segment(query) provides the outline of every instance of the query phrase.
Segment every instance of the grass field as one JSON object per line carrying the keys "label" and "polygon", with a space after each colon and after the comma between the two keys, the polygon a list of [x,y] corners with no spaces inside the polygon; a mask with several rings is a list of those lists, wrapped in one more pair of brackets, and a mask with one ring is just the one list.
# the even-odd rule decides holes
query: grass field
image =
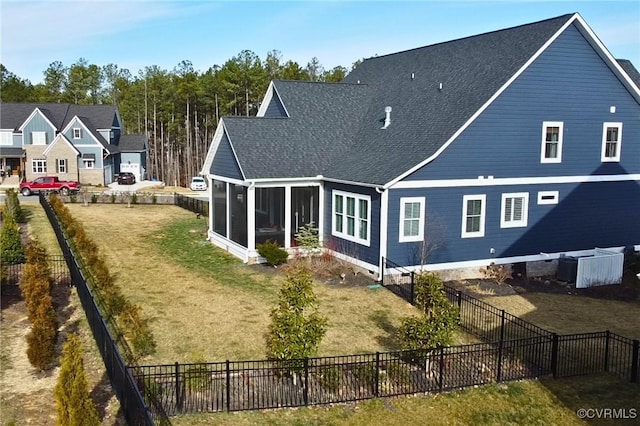
{"label": "grass field", "polygon": [[[270,310],[276,305],[282,276],[265,267],[247,266],[206,241],[206,219],[196,219],[194,214],[176,207],[141,205],[130,208],[120,205],[92,205],[88,207],[70,204],[71,213],[84,223],[87,230],[105,255],[125,294],[143,307],[144,311],[152,320],[152,328],[158,343],[158,352],[142,363],[163,363],[234,359],[261,359],[265,357],[264,336],[268,326]],[[384,290],[316,283],[314,290],[318,296],[320,311],[329,318],[329,330],[320,347],[320,356],[394,350],[400,348],[393,336],[402,316],[418,313],[414,307]],[[470,337],[461,334],[459,342],[469,342]]]}

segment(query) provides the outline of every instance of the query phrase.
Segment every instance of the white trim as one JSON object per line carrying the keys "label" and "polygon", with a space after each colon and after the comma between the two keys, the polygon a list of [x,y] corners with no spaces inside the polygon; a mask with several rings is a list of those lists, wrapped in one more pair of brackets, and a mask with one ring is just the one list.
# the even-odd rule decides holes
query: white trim
{"label": "white trim", "polygon": [[223,119],[221,119],[219,123],[213,136],[211,144],[209,147],[206,158],[200,173],[202,175],[211,175],[210,172],[211,166],[216,152],[221,139],[224,132]]}
{"label": "white trim", "polygon": [[[236,153],[230,136],[225,127],[224,130],[224,134],[226,134],[234,159],[241,173],[243,180],[246,180],[246,176],[239,161]],[[216,146],[216,150],[212,158],[211,157],[211,162],[213,162],[213,158],[215,158],[215,153],[217,153],[217,150],[221,141],[222,137],[220,137],[220,141],[218,141],[218,145]],[[222,118],[220,122],[222,123]]]}
{"label": "white trim", "polygon": [[[401,197],[399,201],[400,203],[399,226],[399,242],[412,242],[423,241],[424,237],[425,211],[425,197]],[[418,231],[417,235],[413,236],[404,236],[405,226],[405,222],[407,219],[405,216],[405,206],[410,203],[413,204],[419,204]],[[410,219],[415,220],[415,217]]]}
{"label": "white trim", "polygon": [[24,128],[31,120],[38,112],[51,127],[53,129],[54,135],[56,130],[58,130],[57,128],[37,106],[34,110],[18,129],[21,132],[23,132]]}
{"label": "white trim", "polygon": [[[47,148],[43,151],[42,155],[47,155],[49,152],[58,142],[60,140],[67,143],[68,146],[72,148],[72,150],[77,154],[75,155],[80,155],[80,153],[78,149],[61,133],[59,133],[50,144],[48,144]],[[91,147],[95,147],[92,144]]]}
{"label": "white trim", "polygon": [[[331,223],[332,235],[339,238],[357,243],[368,247],[371,243],[371,197],[368,195],[337,190],[332,190],[331,203]],[[343,226],[341,230],[336,230],[335,209],[335,196],[343,196]],[[353,217],[354,223],[354,236],[342,231],[348,229],[347,204],[347,198],[354,198],[354,213]],[[366,226],[367,238],[363,239],[359,237],[360,233],[360,222],[362,219],[360,213],[360,201],[366,201],[367,205]]]}
{"label": "white trim", "polygon": [[379,257],[379,270],[383,270],[383,261],[385,257],[387,257],[388,232],[389,190],[381,190],[380,209],[380,226]]}
{"label": "white trim", "polygon": [[[56,173],[61,174],[67,174],[68,172],[68,159],[66,158],[60,158],[56,159]],[[62,171],[61,163],[62,164],[64,164],[64,171]]]}
{"label": "white trim", "polygon": [[291,185],[287,185],[283,188],[285,189],[284,200],[285,238],[285,249],[289,249],[291,246],[291,224],[292,226],[291,217],[291,202],[292,198],[291,193]]}
{"label": "white trim", "polygon": [[[100,148],[106,151],[110,154],[110,152],[94,135],[83,121],[76,115],[60,133],[66,133],[70,129],[72,129],[72,138],[73,134],[74,123],[77,122],[96,143]],[[80,144],[76,144],[76,146],[93,146],[95,145]],[[84,139],[84,136],[81,135],[81,139]]]}
{"label": "white trim", "polygon": [[532,55],[526,63],[500,88],[452,135],[436,152],[429,157],[395,178],[384,185],[385,188],[389,188],[412,173],[428,164],[436,158],[463,132],[512,84],[547,48],[551,44],[552,44],[567,27],[573,23],[578,14],[574,14],[559,30],[544,43],[536,53]]}
{"label": "white trim", "polygon": [[[526,227],[528,222],[528,216],[529,192],[521,192],[519,193],[502,193],[502,200],[501,206],[500,227],[505,228]],[[510,218],[509,217],[509,221],[505,216],[506,210],[506,203],[508,199],[522,199],[522,207],[521,218],[518,220]],[[513,217],[513,208],[512,206],[511,216]]]}
{"label": "white trim", "polygon": [[325,177],[320,175],[319,177],[323,179],[324,181],[342,184],[357,186],[372,188],[380,189],[384,189],[387,187],[382,185],[376,184],[366,183],[354,181],[344,180],[333,178]]}
{"label": "white trim", "polygon": [[[528,255],[498,258],[488,258],[454,262],[420,265],[403,266],[403,270],[416,271],[424,270],[429,271],[438,271],[443,270],[481,267],[490,265],[491,263],[500,264],[507,264],[523,262],[542,261],[554,260],[560,258],[562,255],[567,256],[576,257],[593,256],[597,249],[589,249],[585,250],[581,250],[550,253],[542,253],[534,255]],[[622,252],[626,247],[622,246],[606,248],[597,248],[600,250],[608,250],[618,252]],[[640,245],[635,245],[634,248],[640,251]]]}
{"label": "white trim", "polygon": [[[622,122],[604,122],[603,125],[602,139],[601,158],[601,162],[619,162],[621,157],[622,131]],[[607,128],[616,128],[617,130],[616,151],[616,155],[611,157],[606,156],[607,134]]]}
{"label": "white trim", "polygon": [[206,176],[211,179],[214,180],[222,181],[226,183],[231,183],[237,185],[249,186],[247,185],[249,184],[245,181],[229,178],[224,176],[207,174]]}
{"label": "white trim", "polygon": [[[72,136],[74,140],[81,139],[82,139],[82,128],[78,127],[73,127],[72,130]],[[77,137],[76,134],[76,130],[77,132]]]}
{"label": "white trim", "polygon": [[[13,131],[4,131],[0,130],[0,146],[6,146],[4,147],[13,146]],[[8,139],[6,138],[8,135]]]}
{"label": "white trim", "polygon": [[[47,144],[47,132],[45,131],[32,131],[31,133],[30,131],[31,141],[31,146],[46,146]],[[35,143],[37,139],[38,143]]]}
{"label": "white trim", "polygon": [[[461,231],[461,238],[473,238],[484,237],[485,233],[486,209],[486,194],[470,194],[463,196],[462,210]],[[467,207],[468,201],[475,201],[480,199],[481,203],[480,220],[479,231],[466,231],[467,211]]]}
{"label": "white trim", "polygon": [[[47,160],[44,158],[32,158],[31,161],[31,170],[32,174],[47,174]],[[39,169],[43,169],[43,171],[37,171],[36,168],[36,161],[40,165]]]}
{"label": "white trim", "polygon": [[276,187],[285,185],[300,186],[320,186],[322,177],[316,177],[286,178],[270,178],[248,179],[247,182],[255,183],[259,187]]}
{"label": "white trim", "polygon": [[374,273],[378,273],[380,269],[379,270],[379,266],[371,264],[372,263],[365,262],[361,260],[330,249],[324,249],[328,252],[333,256],[339,259],[344,260],[350,263],[365,269]]}
{"label": "white trim", "polygon": [[325,217],[324,206],[325,202],[324,200],[325,196],[324,191],[324,185],[321,181],[319,188],[318,203],[318,215],[319,215],[317,224],[318,232],[318,240],[320,245],[323,246],[324,238],[324,215]]}
{"label": "white trim", "polygon": [[255,197],[256,193],[254,185],[249,185],[247,189],[247,198],[246,203],[247,213],[246,217],[247,235],[247,244],[248,256],[256,250],[255,238],[256,226],[256,210]]}
{"label": "white trim", "polygon": [[225,250],[231,254],[241,259],[244,263],[248,263],[248,250],[244,247],[225,237],[213,231],[209,230],[208,234],[210,242],[219,247]]}
{"label": "white trim", "polygon": [[269,85],[258,111],[255,117],[263,117],[273,97],[273,93],[275,92],[276,96],[283,108],[288,119],[290,116],[286,107],[274,84],[273,79]]}
{"label": "white trim", "polygon": [[[562,163],[563,132],[563,122],[553,121],[544,121],[542,124],[542,133],[541,144],[540,163]],[[558,127],[559,132],[557,144],[557,156],[548,158],[545,156],[546,150],[546,146],[548,142],[546,139],[547,131],[549,127]]]}
{"label": "white trim", "polygon": [[618,175],[596,175],[574,176],[555,176],[533,177],[495,178],[488,178],[480,177],[476,179],[453,179],[431,180],[422,180],[398,182],[390,189],[411,189],[434,188],[473,187],[482,187],[512,185],[526,185],[551,184],[601,182],[632,181],[640,181],[640,174],[620,174]]}
{"label": "white trim", "polygon": [[[553,205],[558,204],[559,198],[559,191],[539,191],[537,195],[537,204],[540,205]],[[553,197],[553,199],[544,199],[548,197]]]}

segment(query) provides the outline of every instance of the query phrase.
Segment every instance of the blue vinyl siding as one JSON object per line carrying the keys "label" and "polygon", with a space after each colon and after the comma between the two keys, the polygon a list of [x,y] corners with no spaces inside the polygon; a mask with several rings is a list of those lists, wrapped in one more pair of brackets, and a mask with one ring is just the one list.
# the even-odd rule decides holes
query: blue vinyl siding
{"label": "blue vinyl siding", "polygon": [[[354,257],[362,261],[375,265],[379,263],[380,241],[380,196],[375,189],[363,187],[326,182],[324,186],[324,235],[329,247],[348,256]],[[332,191],[334,190],[370,196],[371,200],[370,235],[370,243],[369,247],[337,237],[332,235],[333,203]]]}
{"label": "blue vinyl siding", "polygon": [[244,180],[241,170],[232,151],[231,145],[225,132],[221,140],[214,157],[210,171],[211,174],[217,175],[239,180]]}
{"label": "blue vinyl siding", "polygon": [[[599,174],[619,173],[620,166],[629,173],[640,173],[640,106],[574,26],[570,26],[434,161],[413,173],[407,180],[431,179],[475,178],[479,176],[512,177],[555,175],[592,175],[597,168]],[[564,123],[562,161],[558,164],[540,164],[540,157],[543,121],[560,121]],[[601,157],[603,122],[623,122],[620,163],[601,163]],[[616,113],[610,113],[610,106],[616,106]]]}
{"label": "blue vinyl siding", "polygon": [[24,143],[26,145],[32,145],[32,132],[46,132],[46,136],[47,144],[51,143],[55,136],[55,130],[49,123],[41,113],[36,113],[31,119],[24,127],[22,131]]}
{"label": "blue vinyl siding", "polygon": [[[627,246],[640,243],[640,231],[638,211],[640,211],[640,183],[631,181],[618,182],[595,182],[575,184],[513,185],[507,186],[393,190],[389,193],[388,238],[388,258],[404,265],[417,265],[416,257],[420,247],[419,243],[399,243],[399,215],[400,197],[421,196],[426,197],[426,239],[438,246],[428,259],[430,264],[527,255],[538,255],[542,252],[560,252],[591,249],[598,247]],[[486,194],[485,236],[476,238],[461,238],[463,195]],[[529,196],[527,226],[520,228],[500,228],[502,193],[528,192]],[[537,205],[537,195],[538,191],[559,191],[559,202],[555,205]],[[491,248],[495,248],[495,254],[490,253]]]}
{"label": "blue vinyl siding", "polygon": [[17,136],[13,134],[13,131],[8,131],[6,132],[2,132],[3,135],[8,135],[6,136],[11,142],[11,144],[7,145],[0,145],[3,148],[21,148],[22,146],[22,139],[21,134]]}
{"label": "blue vinyl siding", "polygon": [[[64,136],[74,145],[99,145],[90,132],[76,119],[68,126],[68,131],[64,132]],[[74,139],[73,130],[75,128],[81,128],[81,139]]]}
{"label": "blue vinyl siding", "polygon": [[145,156],[140,153],[134,153],[124,152],[120,154],[121,158],[120,162],[125,164],[130,163],[135,164],[139,164],[143,167],[143,163],[140,158]]}
{"label": "blue vinyl siding", "polygon": [[77,148],[80,152],[78,159],[78,165],[80,169],[84,169],[83,154],[91,154],[95,155],[95,161],[93,169],[98,169],[103,168],[103,163],[102,148],[100,147],[93,148],[89,147],[81,147]]}
{"label": "blue vinyl siding", "polygon": [[265,112],[264,117],[275,118],[286,118],[287,116],[286,112],[277,94],[274,89],[273,95],[267,108]]}

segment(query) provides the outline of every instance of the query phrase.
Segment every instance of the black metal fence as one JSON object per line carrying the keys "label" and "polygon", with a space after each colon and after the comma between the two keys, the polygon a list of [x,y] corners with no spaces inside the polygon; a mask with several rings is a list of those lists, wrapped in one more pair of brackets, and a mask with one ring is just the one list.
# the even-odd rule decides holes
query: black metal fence
{"label": "black metal fence", "polygon": [[[24,269],[25,263],[10,265],[3,265],[0,275],[1,285],[1,295],[20,295],[19,283]],[[64,255],[47,255],[47,262],[49,266],[51,282],[55,285],[61,285],[70,284],[70,275],[67,266],[67,262]]]}
{"label": "black metal fence", "polygon": [[[66,261],[72,284],[75,286],[89,325],[102,358],[113,389],[119,401],[128,424],[133,425],[155,425],[151,411],[147,406],[139,390],[130,369],[126,365],[120,353],[108,326],[103,317],[90,288],[87,283],[86,275],[76,259],[69,243],[48,200],[44,195],[40,195],[40,202],[52,226]],[[162,421],[161,410],[155,415]]]}
{"label": "black metal fence", "polygon": [[174,193],[174,204],[185,209],[201,215],[208,218],[209,206],[209,202],[206,200],[199,199],[191,197],[176,193]]}

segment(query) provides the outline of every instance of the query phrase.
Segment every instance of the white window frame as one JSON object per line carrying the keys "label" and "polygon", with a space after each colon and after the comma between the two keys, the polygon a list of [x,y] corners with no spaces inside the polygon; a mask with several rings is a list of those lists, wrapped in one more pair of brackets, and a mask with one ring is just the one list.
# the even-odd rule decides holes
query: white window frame
{"label": "white window frame", "polygon": [[[603,122],[603,129],[602,142],[601,161],[604,162],[619,162],[621,154],[622,132],[622,122]],[[607,146],[607,128],[616,128],[618,131],[618,138],[616,142],[616,156],[606,156]]]}
{"label": "white window frame", "polygon": [[[542,127],[542,133],[541,150],[540,159],[541,163],[562,163],[563,132],[563,122],[545,121]],[[547,130],[552,127],[557,127],[559,132],[557,144],[557,156],[552,158],[546,157],[547,135]]]}
{"label": "white window frame", "polygon": [[[471,238],[484,237],[485,233],[486,209],[486,194],[475,194],[471,195],[463,195],[461,238]],[[467,207],[468,201],[481,201],[480,222],[480,226],[478,231],[467,231],[466,227],[467,221]]]}
{"label": "white window frame", "polygon": [[[402,197],[400,201],[399,238],[399,242],[410,242],[423,241],[424,237],[425,215],[425,197]],[[419,204],[419,211],[420,215],[418,218],[418,235],[405,236],[405,222],[408,220],[417,220],[414,218],[405,218],[405,206],[408,204],[415,204]]]}
{"label": "white window frame", "polygon": [[45,131],[35,131],[31,132],[31,141],[32,145],[36,145],[40,146],[48,144],[47,143],[47,135]]}
{"label": "white window frame", "polygon": [[[519,193],[503,193],[502,196],[501,213],[501,217],[500,224],[501,228],[505,228],[526,227],[528,222],[528,215],[529,193],[525,192]],[[513,208],[511,212],[512,213],[512,217],[507,220],[505,217],[507,201],[511,199],[522,199],[522,215],[520,219],[513,219]]]}
{"label": "white window frame", "polygon": [[559,196],[559,191],[539,191],[537,195],[537,205],[553,205],[558,204]]}
{"label": "white window frame", "polygon": [[57,159],[57,163],[56,161],[57,167],[57,173],[64,174],[68,173],[67,160],[68,159]]}
{"label": "white window frame", "polygon": [[9,146],[13,145],[13,133],[11,132],[6,132],[2,131],[1,133],[0,131],[0,145],[5,146]]}
{"label": "white window frame", "polygon": [[[336,190],[332,190],[332,235],[346,240],[355,242],[362,245],[370,246],[371,236],[371,197],[367,195],[353,193]],[[348,232],[347,220],[349,216],[347,214],[347,198],[353,198],[355,203],[354,210],[354,235],[349,235]],[[366,230],[367,238],[363,239],[359,237],[360,233],[362,219],[360,213],[360,201],[367,201],[366,224]],[[342,197],[342,202],[343,212],[336,212],[336,196]],[[336,217],[339,213],[343,217],[342,224],[342,229],[337,229],[337,222]]]}
{"label": "white window frame", "polygon": [[73,139],[81,139],[82,137],[82,129],[78,127],[77,128],[73,128],[72,131],[73,135]]}
{"label": "white window frame", "polygon": [[35,174],[46,174],[47,172],[47,164],[46,159],[32,159],[32,172]]}
{"label": "white window frame", "polygon": [[83,159],[84,168],[87,169],[94,169],[95,167],[95,160],[91,159]]}

